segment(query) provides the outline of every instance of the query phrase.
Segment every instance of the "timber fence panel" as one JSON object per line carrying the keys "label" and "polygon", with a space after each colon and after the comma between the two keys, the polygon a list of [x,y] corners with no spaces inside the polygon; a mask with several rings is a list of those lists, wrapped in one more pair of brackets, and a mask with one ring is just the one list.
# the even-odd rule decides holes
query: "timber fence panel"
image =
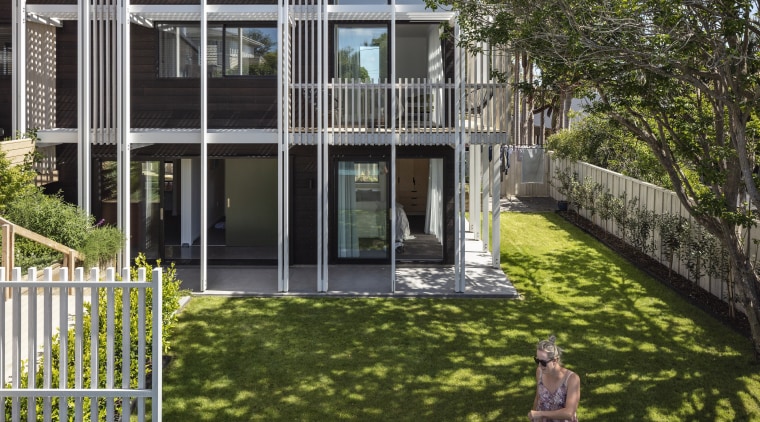
{"label": "timber fence panel", "polygon": [[[161,420],[162,338],[162,269],[154,268],[151,281],[146,281],[145,268],[138,272],[137,280],[131,280],[128,267],[122,271],[122,280],[116,280],[114,269],[108,269],[103,281],[95,268],[86,276],[81,268],[76,268],[71,281],[55,281],[52,269],[46,268],[43,276],[38,278],[36,268],[29,269],[27,277],[22,277],[20,268],[14,268],[9,281],[5,281],[6,268],[0,267],[0,289],[10,288],[13,292],[12,299],[0,301],[0,315],[4,315],[0,327],[0,421],[25,419],[32,420],[129,420],[134,405],[138,421],[146,420],[149,405],[153,422]],[[68,268],[62,268],[59,280],[68,280]],[[131,331],[131,320],[137,321],[136,333]],[[120,316],[121,328],[115,319]],[[133,376],[132,367],[137,368]]]}
{"label": "timber fence panel", "polygon": [[[584,183],[587,176],[593,183],[601,186],[601,191],[596,195],[603,195],[608,192],[616,198],[620,198],[627,209],[636,200],[635,209],[652,213],[657,218],[667,214],[685,219],[691,227],[697,226],[696,222],[680,202],[675,192],[586,163],[555,158],[551,152],[547,152],[549,185],[549,195],[558,200],[568,199],[559,192],[558,188],[557,172],[569,170],[570,174],[576,176],[578,183]],[[677,252],[671,263],[663,252],[661,228],[657,225],[650,235],[648,255],[664,265],[672,267],[673,271],[690,280],[695,279],[683,255],[683,248]],[[630,227],[623,227],[612,217],[605,222],[597,213],[592,214],[588,209],[581,209],[578,213],[601,228],[630,244]],[[695,282],[702,288],[723,300],[727,300],[726,279],[717,279],[703,270],[703,275]],[[746,247],[752,259],[756,260],[760,259],[760,230],[752,228],[743,232],[747,243]]]}

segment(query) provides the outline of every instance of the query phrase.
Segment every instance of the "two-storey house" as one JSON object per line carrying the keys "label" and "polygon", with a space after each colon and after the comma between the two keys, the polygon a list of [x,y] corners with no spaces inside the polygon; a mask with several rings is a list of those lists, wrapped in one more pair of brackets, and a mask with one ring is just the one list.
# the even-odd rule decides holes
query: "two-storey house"
{"label": "two-storey house", "polygon": [[[507,68],[507,58],[493,53],[470,55],[455,44],[458,29],[453,12],[427,10],[423,0],[4,0],[0,1],[0,100],[4,109],[0,123],[6,134],[37,128],[39,146],[54,150],[57,179],[47,189],[63,192],[64,197],[129,234],[123,258],[126,263],[140,251],[150,257],[200,266],[199,290],[204,290],[219,266],[278,266],[277,290],[287,291],[291,266],[314,266],[314,291],[327,291],[331,265],[382,264],[392,269],[405,261],[457,267],[457,291],[464,291],[463,258],[466,164],[466,150],[508,143],[509,85],[491,79],[492,70]],[[389,272],[388,289],[393,290],[394,272]]]}

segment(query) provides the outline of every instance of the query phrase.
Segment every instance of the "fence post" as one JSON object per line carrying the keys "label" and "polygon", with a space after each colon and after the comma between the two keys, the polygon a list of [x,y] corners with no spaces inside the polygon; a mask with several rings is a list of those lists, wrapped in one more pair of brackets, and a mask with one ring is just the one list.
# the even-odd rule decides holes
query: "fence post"
{"label": "fence post", "polygon": [[160,421],[162,413],[162,373],[163,359],[162,330],[163,324],[162,301],[162,267],[153,268],[152,281],[154,285],[152,295],[152,328],[152,391],[152,421]]}
{"label": "fence post", "polygon": [[[3,265],[6,269],[6,279],[2,281],[10,281],[12,269],[14,268],[14,233],[13,226],[9,224],[2,224],[2,251],[0,257]],[[4,300],[11,299],[11,289],[9,288],[4,289]]]}

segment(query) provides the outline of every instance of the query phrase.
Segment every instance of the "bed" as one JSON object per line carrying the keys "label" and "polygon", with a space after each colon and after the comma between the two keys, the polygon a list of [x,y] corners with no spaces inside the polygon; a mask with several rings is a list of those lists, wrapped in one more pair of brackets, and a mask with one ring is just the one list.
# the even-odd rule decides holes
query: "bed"
{"label": "bed", "polygon": [[396,202],[396,228],[394,236],[394,248],[399,252],[403,253],[404,249],[404,241],[415,237],[411,235],[409,223],[406,213],[402,204]]}

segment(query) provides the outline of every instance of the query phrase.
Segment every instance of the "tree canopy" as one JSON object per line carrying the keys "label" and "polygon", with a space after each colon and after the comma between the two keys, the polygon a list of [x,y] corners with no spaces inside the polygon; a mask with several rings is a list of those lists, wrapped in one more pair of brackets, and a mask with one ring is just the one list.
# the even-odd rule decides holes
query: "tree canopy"
{"label": "tree canopy", "polygon": [[429,0],[429,6],[455,9],[459,12],[460,44],[468,48],[487,41],[492,48],[520,52],[531,57],[539,71],[541,87],[557,91],[585,89],[595,94],[594,110],[613,120],[646,144],[666,172],[680,201],[697,221],[720,240],[730,257],[733,281],[736,285],[740,302],[749,319],[756,353],[760,358],[760,307],[759,280],[747,247],[749,228],[756,226],[760,197],[758,189],[758,133],[756,125],[760,91],[760,25],[757,18],[757,0],[536,0],[529,2],[510,0],[473,1]]}

